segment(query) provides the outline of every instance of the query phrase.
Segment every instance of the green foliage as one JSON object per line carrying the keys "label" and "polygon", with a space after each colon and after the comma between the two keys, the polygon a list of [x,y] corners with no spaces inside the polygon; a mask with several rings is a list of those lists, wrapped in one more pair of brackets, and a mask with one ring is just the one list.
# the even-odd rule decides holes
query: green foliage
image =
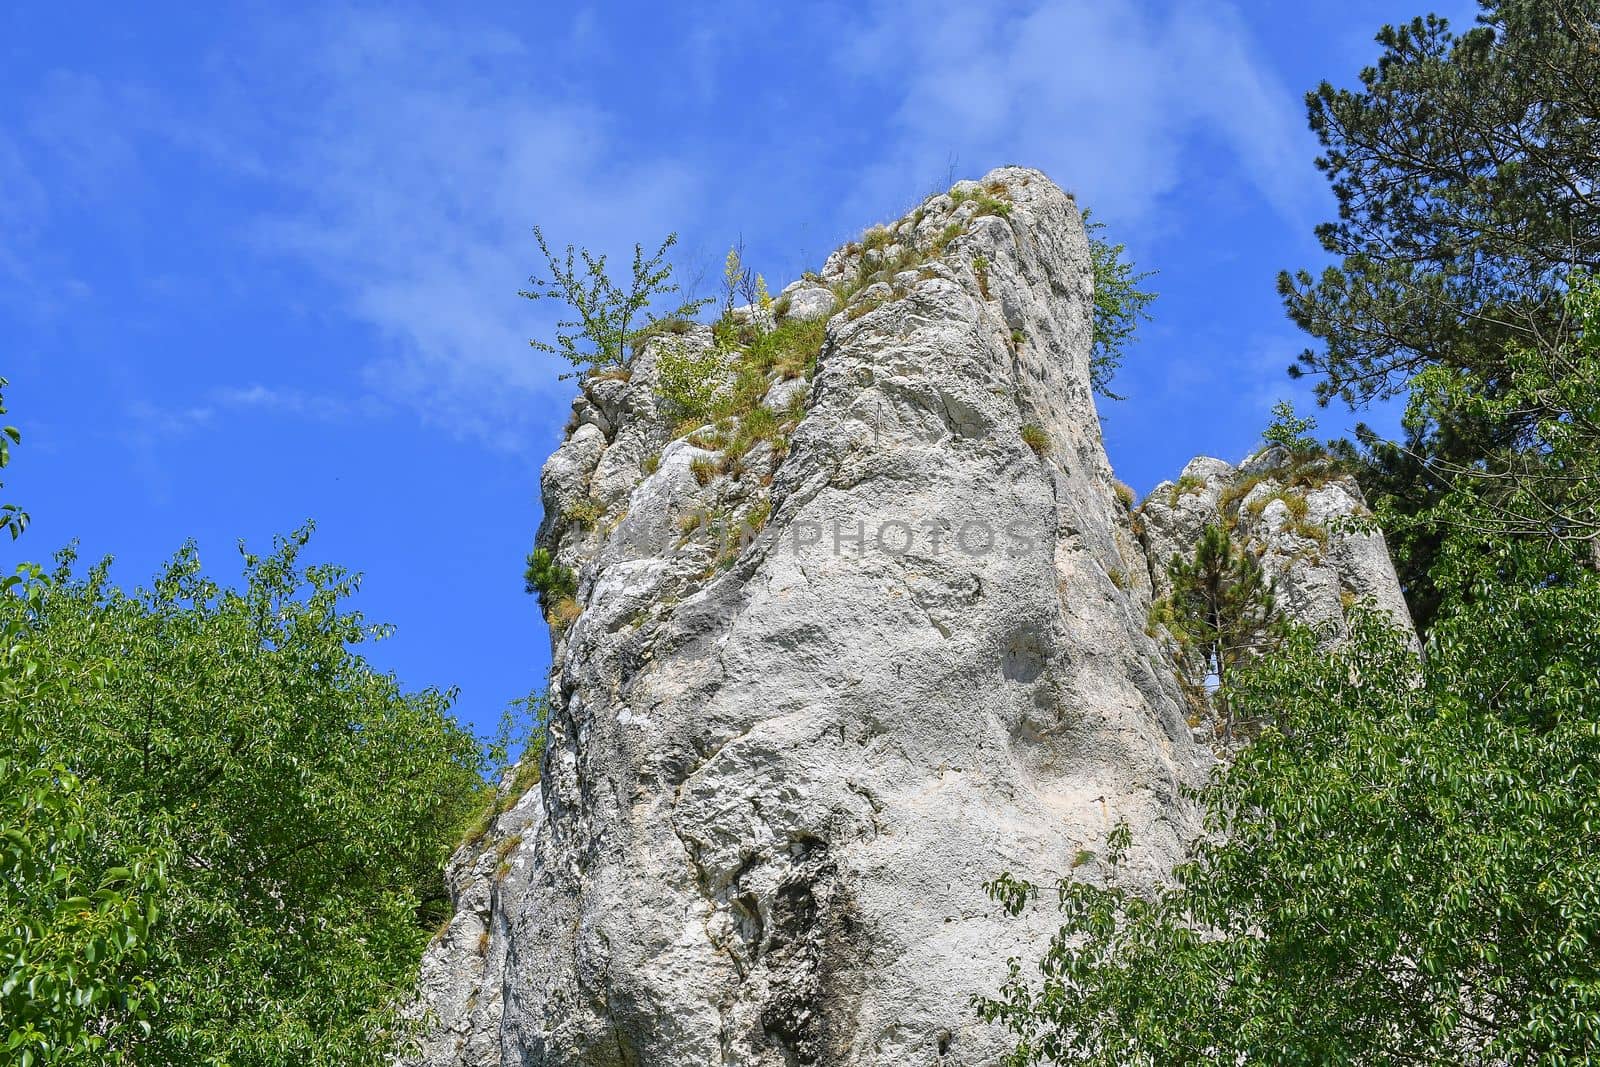
{"label": "green foliage", "polygon": [[1218,714],[1220,731],[1230,739],[1240,721],[1226,691],[1233,672],[1249,658],[1263,653],[1282,632],[1282,623],[1276,607],[1273,583],[1265,576],[1254,557],[1235,546],[1226,527],[1207,524],[1189,560],[1174,554],[1167,567],[1172,592],[1153,607],[1153,618],[1169,632],[1179,646],[1179,666],[1193,695],[1202,694],[1209,679],[1217,680],[1212,702]]}
{"label": "green foliage", "polygon": [[724,445],[724,451],[730,455],[740,456],[746,453],[758,442],[771,441],[782,428],[783,424],[779,415],[764,407],[757,405],[744,414],[733,433],[729,436]]}
{"label": "green foliage", "polygon": [[[1318,227],[1318,238],[1338,262],[1318,275],[1305,271],[1281,274],[1278,285],[1291,318],[1322,344],[1302,354],[1294,372],[1316,374],[1318,398],[1360,406],[1373,399],[1404,393],[1429,367],[1466,375],[1492,390],[1512,370],[1510,353],[1534,345],[1546,360],[1568,345],[1577,323],[1566,313],[1563,296],[1573,274],[1600,268],[1600,205],[1591,191],[1600,177],[1600,132],[1592,118],[1600,74],[1600,20],[1594,0],[1498,0],[1483,3],[1478,25],[1458,35],[1434,15],[1380,31],[1381,56],[1352,90],[1325,83],[1308,96],[1310,122],[1325,148],[1320,162],[1340,203],[1338,219]],[[1406,424],[1402,439],[1391,443],[1363,424],[1338,452],[1354,463],[1369,500],[1387,499],[1390,518],[1419,518],[1437,507],[1454,479],[1440,472],[1468,469],[1502,455],[1549,414],[1534,407],[1485,410],[1444,405]],[[1393,533],[1390,542],[1414,620],[1425,629],[1439,608],[1440,596],[1431,575],[1446,533],[1425,518]]]}
{"label": "green foliage", "polygon": [[1413,521],[1403,514],[1393,515],[1398,527],[1408,529],[1422,522],[1442,530],[1459,530],[1495,537],[1525,537],[1571,548],[1600,561],[1600,285],[1591,275],[1579,274],[1564,301],[1570,328],[1567,341],[1556,345],[1515,342],[1506,349],[1503,367],[1492,379],[1466,369],[1432,366],[1418,375],[1405,420],[1412,427],[1436,425],[1456,414],[1481,424],[1520,425],[1515,440],[1469,464],[1441,455],[1428,456],[1427,469],[1449,490],[1434,507]]}
{"label": "green foliage", "polygon": [[[723,287],[722,318],[727,321],[731,321],[734,308],[740,295],[749,292],[753,285],[753,271],[744,263],[743,242],[741,240],[730,248],[725,260],[722,282]],[[747,296],[746,304],[754,303]]]}
{"label": "green foliage", "polygon": [[1188,494],[1201,492],[1205,486],[1205,479],[1199,476],[1186,474],[1180,476],[1178,480],[1174,482],[1168,492],[1168,507],[1175,507],[1182,496]]}
{"label": "green foliage", "polygon": [[[147,1035],[155,1006],[152,986],[144,974],[170,842],[159,819],[131,834],[104,816],[111,797],[94,780],[84,780],[53,743],[47,726],[61,707],[81,699],[96,699],[104,690],[105,660],[95,654],[43,663],[30,641],[29,626],[42,610],[51,587],[37,567],[26,564],[0,586],[0,712],[0,946],[0,1061],[23,1065],[70,1065],[91,1061],[108,1064],[124,1062],[125,1042]],[[0,521],[16,539],[27,525],[27,513],[10,504],[0,506]],[[0,429],[0,470],[10,464],[10,445],[21,440],[17,429]]]}
{"label": "green foliage", "polygon": [[525,592],[538,595],[542,610],[548,615],[557,601],[575,596],[577,588],[577,575],[570,569],[560,564],[546,548],[537,547],[527,556],[525,574]]}
{"label": "green foliage", "polygon": [[1050,448],[1049,436],[1043,428],[1031,423],[1021,426],[1020,435],[1024,443],[1037,454],[1041,456]]}
{"label": "green foliage", "polygon": [[715,542],[715,552],[700,578],[708,578],[732,566],[765,526],[771,514],[771,499],[764,496],[755,501],[742,514],[719,511],[704,515],[696,526]]}
{"label": "green foliage", "polygon": [[[1539,547],[1513,543],[1492,554],[1452,556],[1444,608],[1422,661],[1382,614],[1356,609],[1347,642],[1331,649],[1303,630],[1240,675],[1231,695],[1242,714],[1269,724],[1203,794],[1210,835],[1197,842],[1171,884],[1146,897],[1128,887],[1116,857],[1091,881],[1072,877],[1059,886],[1064,924],[1031,982],[1017,963],[998,996],[978,1002],[983,1016],[1008,1025],[1018,1041],[1011,1063],[1158,1064],[1561,1064],[1594,1062],[1600,1048],[1600,861],[1594,838],[1600,811],[1600,582]],[[1026,907],[1030,888],[1006,878],[991,889],[1014,912]]]}
{"label": "green foliage", "polygon": [[[805,390],[795,392],[786,410],[777,413],[762,404],[775,380],[812,375],[826,337],[826,322],[783,320],[764,330],[751,323],[725,318],[715,325],[714,334],[723,368],[707,403],[677,425],[679,434],[689,430],[688,440],[697,447],[722,452],[721,457],[699,456],[690,461],[690,472],[700,485],[707,485],[723,474],[742,479],[746,475],[748,456],[762,442],[771,446],[764,454],[767,466],[757,472],[762,485],[770,484],[772,469],[787,451],[787,434],[805,413]],[[731,563],[738,555],[738,546],[725,546],[705,572],[707,577]],[[576,605],[559,601],[551,625],[563,625],[576,614]],[[701,526],[700,516],[691,516],[693,523],[679,528],[687,536]]]}
{"label": "green foliage", "polygon": [[[192,545],[182,550],[149,588],[129,595],[109,585],[104,562],[77,578],[67,557],[55,579],[36,596],[0,598],[0,623],[14,636],[13,655],[36,666],[28,684],[49,687],[48,714],[34,717],[35,747],[81,785],[45,817],[73,821],[74,796],[93,806],[90,835],[60,838],[68,852],[85,842],[110,858],[50,863],[105,917],[78,915],[85,928],[65,931],[53,950],[95,938],[115,943],[144,985],[115,984],[92,1013],[133,1015],[158,996],[152,1029],[92,1027],[117,1054],[139,1064],[386,1064],[402,1029],[393,1009],[408,994],[422,946],[449,907],[441,866],[482,795],[478,744],[447,715],[449,696],[432,690],[410,695],[366,664],[354,646],[385,633],[343,606],[357,580],[337,567],[298,563],[309,532],[302,530],[265,556],[244,555],[244,587],[229,590],[204,577]],[[131,845],[156,851],[158,862],[120,860]],[[133,921],[147,922],[152,899],[159,918],[146,934]],[[24,894],[59,892],[29,879]],[[164,864],[165,883],[152,895],[151,879]],[[97,683],[84,681],[84,664],[96,664]]]}
{"label": "green foliage", "polygon": [[679,286],[671,281],[672,267],[665,257],[676,241],[676,234],[669,234],[652,256],[644,257],[641,245],[635,245],[627,288],[617,285],[606,272],[606,256],[568,245],[562,257],[552,252],[540,227],[533,229],[550,278],[530,277],[530,287],[518,294],[533,300],[554,299],[565,303],[577,318],[557,322],[554,343],[534,339],[529,342],[535,349],[562,356],[575,368],[567,377],[603,369],[626,367],[638,343],[659,330],[662,323],[693,318],[710,301],[703,298],[668,302],[671,310],[658,314],[652,306],[679,293]]}
{"label": "green foliage", "polygon": [[1297,417],[1292,401],[1280,400],[1274,404],[1271,421],[1261,437],[1266,445],[1281,447],[1293,455],[1303,455],[1316,452],[1320,447],[1314,438],[1307,435],[1318,425],[1313,417]]}
{"label": "green foliage", "polygon": [[[7,530],[13,540],[17,539],[27,527],[29,520],[28,513],[15,504],[7,503],[0,503],[0,528]],[[20,442],[20,433],[14,426],[0,425],[0,470],[9,465],[11,445]],[[8,383],[7,379],[0,377],[0,416],[5,415],[7,410],[4,403],[3,390]]]}
{"label": "green foliage", "polygon": [[171,840],[159,820],[133,832],[106,817],[113,801],[98,782],[82,779],[57,751],[41,724],[53,712],[80,699],[97,699],[104,691],[105,664],[92,658],[45,665],[30,646],[25,625],[41,610],[50,587],[34,567],[0,581],[0,594],[9,608],[0,627],[0,773],[0,1061],[15,1064],[62,1065],[125,1062],[126,1048],[147,1036],[155,1010],[156,990],[145,974]]}
{"label": "green foliage", "polygon": [[1279,489],[1267,495],[1258,496],[1249,504],[1249,510],[1252,515],[1260,515],[1271,502],[1281,501],[1285,506],[1292,521],[1299,523],[1306,521],[1309,513],[1309,502],[1306,497],[1291,489]]}
{"label": "green foliage", "polygon": [[655,392],[676,422],[700,425],[709,419],[719,391],[725,385],[728,368],[728,354],[721,345],[691,347],[685,344],[676,343],[663,346],[656,355],[657,375]]}
{"label": "green foliage", "polygon": [[1124,259],[1125,245],[1109,243],[1099,235],[1105,224],[1091,221],[1090,212],[1085,210],[1083,216],[1088,238],[1094,277],[1093,346],[1091,357],[1091,384],[1096,392],[1110,399],[1124,399],[1110,389],[1111,383],[1123,360],[1127,347],[1134,337],[1140,322],[1151,320],[1146,308],[1156,299],[1157,293],[1139,288],[1155,271],[1138,272],[1132,263]]}
{"label": "green foliage", "polygon": [[892,294],[879,291],[875,291],[859,299],[853,300],[849,303],[846,315],[848,321],[856,321],[887,303],[892,299]]}
{"label": "green foliage", "polygon": [[605,513],[605,505],[598,499],[591,496],[571,501],[563,513],[563,518],[586,530],[595,528]]}
{"label": "green foliage", "polygon": [[941,256],[951,243],[965,232],[965,226],[958,222],[952,222],[943,228],[931,243],[929,251],[932,256]]}
{"label": "green foliage", "polygon": [[1578,273],[1562,302],[1566,326],[1560,340],[1510,342],[1493,373],[1440,364],[1417,373],[1399,442],[1386,442],[1362,427],[1360,447],[1343,442],[1337,453],[1357,471],[1393,549],[1414,620],[1425,631],[1442,603],[1433,574],[1449,538],[1466,533],[1482,538],[1520,537],[1566,546],[1566,550],[1600,565],[1600,401],[1600,286],[1587,273]]}
{"label": "green foliage", "polygon": [[754,324],[722,319],[714,329],[716,344],[708,349],[692,352],[668,349],[658,358],[659,378],[657,393],[676,419],[679,434],[700,427],[713,420],[733,419],[743,421],[756,411],[769,388],[773,372],[780,378],[811,377],[826,337],[826,321],[785,320],[768,329],[758,329]]}
{"label": "green foliage", "polygon": [[1014,206],[1004,197],[1006,190],[1003,183],[992,183],[989,187],[982,189],[956,189],[951,191],[950,196],[953,204],[958,205],[970,201],[976,203],[977,208],[972,217],[976,218],[991,215],[1008,218]]}
{"label": "green foliage", "polygon": [[1416,372],[1433,363],[1488,371],[1499,364],[1507,343],[1523,335],[1558,337],[1562,280],[1573,266],[1592,269],[1600,262],[1600,212],[1589,188],[1597,176],[1600,134],[1592,120],[1592,95],[1600,79],[1600,29],[1593,0],[1493,0],[1481,3],[1480,25],[1458,36],[1436,15],[1381,29],[1377,39],[1384,51],[1376,65],[1361,72],[1359,89],[1340,89],[1326,82],[1307,96],[1310,124],[1325,148],[1319,163],[1340,202],[1339,220],[1318,227],[1319,241],[1340,263],[1315,278],[1308,272],[1281,275],[1279,285],[1291,317],[1327,347],[1302,354],[1300,368],[1319,374],[1318,396],[1357,402],[1402,391]]}
{"label": "green foliage", "polygon": [[871,251],[884,249],[895,243],[894,235],[885,227],[881,225],[875,225],[867,230],[863,236],[861,243],[864,250]]}
{"label": "green foliage", "polygon": [[782,378],[811,377],[825,341],[827,324],[825,318],[809,321],[786,320],[772,329],[752,338],[742,361],[764,372],[775,370]]}

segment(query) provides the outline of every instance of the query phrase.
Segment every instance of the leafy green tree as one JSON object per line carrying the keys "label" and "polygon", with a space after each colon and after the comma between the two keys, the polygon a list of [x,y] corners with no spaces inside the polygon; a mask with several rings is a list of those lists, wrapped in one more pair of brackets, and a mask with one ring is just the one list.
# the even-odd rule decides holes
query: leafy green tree
{"label": "leafy green tree", "polygon": [[[1227,688],[1237,666],[1265,650],[1282,629],[1273,586],[1254,557],[1238,549],[1226,527],[1213,524],[1205,526],[1190,559],[1174,554],[1167,567],[1172,592],[1155,605],[1154,617],[1174,637],[1179,649],[1179,667],[1196,703],[1209,703],[1218,715],[1220,732],[1231,739],[1236,723]],[[1208,699],[1204,696],[1208,681],[1216,682]]]}
{"label": "leafy green tree", "polygon": [[[47,1065],[120,1062],[127,1043],[149,1036],[156,991],[144,975],[166,856],[165,837],[159,824],[132,841],[105,818],[109,799],[97,784],[80,779],[45,739],[36,719],[78,694],[99,691],[102,671],[97,664],[42,664],[28,654],[21,622],[13,616],[0,625],[0,731],[6,743],[0,754],[0,1063]],[[3,581],[3,595],[26,612],[35,610],[49,587],[34,570],[28,569]]]}
{"label": "leafy green tree", "polygon": [[[8,531],[13,540],[17,539],[26,528],[29,520],[28,514],[17,505],[10,503],[0,503],[0,527]],[[13,425],[0,426],[0,470],[9,465],[11,445],[20,442],[20,433]],[[9,384],[7,379],[0,377],[0,417],[7,413],[3,398],[3,390]]]}
{"label": "leafy green tree", "polygon": [[1091,384],[1096,392],[1110,399],[1125,399],[1111,390],[1110,385],[1141,322],[1150,320],[1147,307],[1156,299],[1157,293],[1139,288],[1155,271],[1140,272],[1125,258],[1125,244],[1114,244],[1099,236],[1105,225],[1091,220],[1090,212],[1086,210],[1083,217],[1088,236],[1094,280],[1093,325],[1093,346],[1091,356]]}
{"label": "leafy green tree", "polygon": [[[1369,441],[1361,474],[1390,543],[1399,546],[1411,572],[1427,569],[1410,583],[1408,599],[1421,624],[1432,620],[1442,599],[1433,577],[1452,539],[1492,546],[1508,537],[1531,540],[1566,551],[1593,570],[1600,570],[1600,286],[1588,273],[1576,273],[1563,301],[1566,325],[1561,343],[1512,342],[1492,377],[1468,368],[1432,366],[1417,373],[1406,414],[1407,440],[1400,442]],[[1469,450],[1438,446],[1461,423],[1507,427],[1502,442]]]}
{"label": "leafy green tree", "polygon": [[1455,412],[1485,423],[1518,424],[1516,440],[1468,464],[1443,455],[1416,457],[1446,494],[1435,508],[1420,517],[1392,516],[1398,529],[1425,524],[1441,531],[1467,531],[1491,538],[1518,537],[1575,548],[1579,558],[1600,563],[1600,284],[1589,274],[1576,275],[1565,300],[1571,339],[1557,346],[1513,342],[1506,350],[1503,370],[1493,381],[1469,370],[1435,366],[1418,375],[1407,415],[1412,425],[1435,423]]}
{"label": "leafy green tree", "polygon": [[[1432,15],[1380,31],[1381,57],[1352,90],[1325,83],[1307,97],[1311,124],[1325,149],[1319,161],[1339,200],[1338,218],[1317,228],[1321,243],[1339,262],[1320,273],[1282,273],[1278,284],[1291,318],[1323,344],[1302,354],[1294,372],[1316,374],[1319,399],[1360,405],[1408,392],[1416,376],[1432,366],[1466,372],[1492,390],[1507,370],[1508,352],[1531,345],[1550,353],[1568,344],[1572,322],[1564,315],[1564,294],[1574,270],[1593,271],[1600,260],[1600,129],[1593,120],[1600,93],[1600,5],[1593,0],[1483,0],[1478,25],[1460,34]],[[1364,424],[1338,451],[1352,461],[1369,499],[1389,498],[1393,514],[1418,516],[1437,506],[1449,487],[1429,470],[1436,461],[1465,468],[1514,444],[1543,414],[1531,408],[1506,409],[1489,417],[1481,410],[1435,407],[1425,419],[1408,419],[1401,440],[1390,442]],[[1414,524],[1391,539],[1413,618],[1426,629],[1441,597],[1429,575],[1443,543],[1440,528]]]}
{"label": "leafy green tree", "polygon": [[674,269],[666,257],[678,238],[670,233],[651,257],[644,257],[641,245],[635,244],[629,279],[625,288],[612,280],[606,270],[606,257],[569,245],[559,257],[551,250],[540,227],[533,230],[550,278],[530,277],[530,287],[518,295],[535,300],[553,299],[565,303],[577,318],[557,322],[554,343],[534,339],[529,342],[535,349],[559,355],[575,367],[565,378],[601,369],[627,367],[638,343],[666,321],[693,318],[711,299],[676,299],[668,302],[672,310],[659,314],[654,309],[663,298],[676,297],[681,287],[671,280]]}
{"label": "leafy green tree", "polygon": [[[64,703],[101,691],[104,664],[94,658],[43,664],[29,651],[27,627],[50,588],[36,567],[26,566],[0,583],[0,689],[0,903],[0,1062],[24,1066],[118,1062],[122,1042],[146,1035],[154,1006],[151,986],[143,976],[166,852],[160,824],[129,841],[104,818],[108,797],[94,783],[81,780],[49,741],[42,724]],[[27,514],[13,504],[0,505],[0,521],[16,538],[26,525]],[[10,445],[21,440],[17,429],[0,429],[0,469],[10,464]]]}
{"label": "leafy green tree", "polygon": [[1318,451],[1320,445],[1308,434],[1316,428],[1316,420],[1311,417],[1301,417],[1296,414],[1293,404],[1287,400],[1280,400],[1273,406],[1271,422],[1261,436],[1266,445],[1280,447],[1295,455],[1304,455]]}
{"label": "leafy green tree", "polygon": [[[357,646],[384,633],[344,606],[357,580],[337,567],[299,564],[310,529],[278,541],[268,556],[244,555],[244,587],[227,589],[203,576],[194,547],[185,547],[149,588],[129,595],[109,585],[106,563],[75,577],[68,560],[39,597],[0,600],[0,622],[19,635],[15,647],[56,695],[37,721],[38,747],[96,797],[96,818],[115,841],[164,837],[167,857],[157,923],[139,945],[141,975],[160,1002],[149,1033],[107,1034],[114,1051],[140,1064],[338,1065],[386,1062],[402,1033],[395,1008],[408,993],[422,946],[449,910],[440,870],[463,828],[487,799],[477,743],[447,715],[450,695],[434,691],[408,694],[361,659]],[[77,684],[72,672],[82,663],[104,664],[100,685]]]}
{"label": "leafy green tree", "polygon": [[[656,362],[656,395],[672,418],[680,423],[692,422],[697,425],[710,420],[720,393],[725,392],[729,383],[732,352],[721,343],[701,347],[688,345],[672,338],[659,349]],[[731,320],[725,320],[720,333],[724,338],[733,332]]]}
{"label": "leafy green tree", "polygon": [[[1240,674],[1231,689],[1240,712],[1268,724],[1203,794],[1209,830],[1168,884],[1147,895],[1130,889],[1119,865],[1128,840],[1123,827],[1096,879],[1072,878],[1058,886],[1064,924],[1031,979],[1016,962],[1002,991],[978,1002],[984,1017],[1007,1025],[1018,1039],[1012,1064],[1550,1064],[1594,1063],[1600,1056],[1600,684],[1600,579],[1544,546],[1513,540],[1486,554],[1450,545],[1439,563],[1445,602],[1421,661],[1380,612],[1357,609],[1346,642],[1331,650],[1303,631]],[[1014,913],[1028,906],[1033,887],[1003,878],[991,890]]]}

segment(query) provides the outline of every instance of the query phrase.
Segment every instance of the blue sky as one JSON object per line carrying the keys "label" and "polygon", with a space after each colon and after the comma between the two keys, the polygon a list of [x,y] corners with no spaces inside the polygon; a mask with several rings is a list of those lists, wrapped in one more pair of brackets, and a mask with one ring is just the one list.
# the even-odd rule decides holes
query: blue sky
{"label": "blue sky", "polygon": [[[549,644],[520,572],[539,518],[537,468],[557,442],[573,388],[525,339],[545,332],[552,310],[515,295],[536,263],[530,229],[612,252],[678,230],[686,269],[714,275],[734,238],[776,289],[874,221],[895,217],[932,189],[1008,162],[1039,166],[1079,197],[1155,278],[1161,298],[1118,383],[1130,399],[1101,409],[1117,473],[1142,493],[1200,452],[1237,459],[1250,448],[1276,398],[1306,396],[1282,372],[1304,343],[1282,313],[1272,285],[1277,269],[1320,264],[1311,227],[1332,212],[1301,99],[1323,77],[1346,83],[1374,56],[1377,27],[1428,10],[1421,0],[1313,4],[1075,0],[770,4],[237,5],[60,3],[8,4],[0,14],[0,351],[12,418],[24,431],[6,493],[33,511],[34,529],[9,555],[35,559],[76,537],[86,557],[115,554],[119,581],[138,585],[188,537],[219,578],[238,573],[234,547],[316,519],[315,554],[366,573],[359,606],[398,631],[371,654],[411,687],[459,685],[461,717],[483,728],[544,677]],[[1334,433],[1351,420],[1328,411],[1321,429]],[[1470,4],[1434,6],[1464,23]]]}

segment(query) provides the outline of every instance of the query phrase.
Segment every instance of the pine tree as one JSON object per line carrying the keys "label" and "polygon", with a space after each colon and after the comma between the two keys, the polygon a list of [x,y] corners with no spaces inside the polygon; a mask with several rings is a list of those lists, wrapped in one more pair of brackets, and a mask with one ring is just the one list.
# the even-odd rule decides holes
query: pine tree
{"label": "pine tree", "polygon": [[1226,527],[1207,524],[1196,545],[1193,557],[1187,560],[1175,553],[1168,565],[1171,594],[1156,605],[1156,615],[1179,645],[1180,662],[1192,691],[1202,692],[1210,679],[1216,680],[1211,699],[1223,736],[1232,738],[1235,725],[1226,689],[1234,669],[1248,657],[1264,650],[1281,630],[1273,585],[1254,558],[1236,547]]}
{"label": "pine tree", "polygon": [[[1379,62],[1361,73],[1359,88],[1343,89],[1326,82],[1307,96],[1310,124],[1324,147],[1319,163],[1339,200],[1338,218],[1317,227],[1319,241],[1338,263],[1316,276],[1307,271],[1281,273],[1278,284],[1291,318],[1322,344],[1303,353],[1291,373],[1316,375],[1318,399],[1362,407],[1371,401],[1408,393],[1417,375],[1435,366],[1472,375],[1491,389],[1508,374],[1508,350],[1533,345],[1554,352],[1570,344],[1575,325],[1565,310],[1565,295],[1575,271],[1600,270],[1600,122],[1600,0],[1482,0],[1478,25],[1459,34],[1436,15],[1381,29]],[[1390,499],[1401,514],[1417,515],[1436,507],[1449,487],[1427,470],[1435,461],[1466,468],[1513,445],[1548,413],[1523,407],[1494,413],[1446,407],[1407,421],[1402,440],[1390,443],[1363,425],[1340,452],[1354,461],[1370,500]],[[1441,547],[1438,534],[1414,529],[1397,541],[1398,568],[1416,623],[1426,629],[1440,600],[1429,572]]]}

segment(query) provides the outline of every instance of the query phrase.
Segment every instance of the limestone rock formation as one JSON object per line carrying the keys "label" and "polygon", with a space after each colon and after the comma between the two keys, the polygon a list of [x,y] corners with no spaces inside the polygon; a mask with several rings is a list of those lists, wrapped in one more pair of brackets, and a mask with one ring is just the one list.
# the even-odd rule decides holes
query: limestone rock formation
{"label": "limestone rock formation", "polygon": [[1382,532],[1371,527],[1371,515],[1356,480],[1319,457],[1295,457],[1279,446],[1259,450],[1236,467],[1217,459],[1202,456],[1188,463],[1177,482],[1162,482],[1138,508],[1157,596],[1169,594],[1166,565],[1173,555],[1188,555],[1207,524],[1229,527],[1245,549],[1255,555],[1275,584],[1278,600],[1287,617],[1336,637],[1342,630],[1344,612],[1353,601],[1368,601],[1391,616],[1397,627],[1410,633],[1412,624]]}
{"label": "limestone rock formation", "polygon": [[[650,342],[627,373],[590,377],[575,402],[566,440],[544,467],[541,547],[576,576],[576,595],[553,603],[552,715],[542,780],[450,865],[458,913],[424,960],[422,1002],[434,1019],[417,1064],[681,1067],[685,1065],[951,1065],[995,1062],[1005,1036],[975,1019],[968,996],[998,988],[1009,956],[1036,957],[1053,927],[1048,909],[1021,921],[1003,917],[981,888],[1001,871],[1049,884],[1126,819],[1144,878],[1161,877],[1194,828],[1179,788],[1200,782],[1213,756],[1192,738],[1168,651],[1145,631],[1161,557],[1215,510],[1180,493],[1173,507],[1145,515],[1149,552],[1106,459],[1090,387],[1092,265],[1078,207],[1039,172],[1009,167],[956,187],[832,256],[821,273],[786,289],[775,305],[778,330],[761,341],[748,314],[733,340],[749,348],[722,361],[731,327],[690,326]],[[721,369],[721,419],[699,426],[661,398],[664,368],[688,360]],[[1290,602],[1320,612],[1340,581],[1363,593],[1386,578],[1354,540],[1334,587],[1309,572]],[[1271,504],[1259,511],[1261,542],[1285,558],[1299,550]],[[1236,477],[1224,463],[1205,466],[1203,504]],[[1347,505],[1314,496],[1312,520]]]}

